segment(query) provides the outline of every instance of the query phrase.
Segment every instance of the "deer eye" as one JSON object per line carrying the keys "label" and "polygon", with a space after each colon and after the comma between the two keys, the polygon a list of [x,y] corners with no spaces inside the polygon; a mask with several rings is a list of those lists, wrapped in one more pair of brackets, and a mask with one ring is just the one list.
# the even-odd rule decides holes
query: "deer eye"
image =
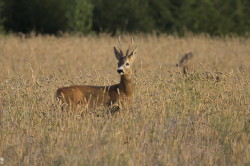
{"label": "deer eye", "polygon": [[129,66],[129,63],[126,63],[126,66]]}

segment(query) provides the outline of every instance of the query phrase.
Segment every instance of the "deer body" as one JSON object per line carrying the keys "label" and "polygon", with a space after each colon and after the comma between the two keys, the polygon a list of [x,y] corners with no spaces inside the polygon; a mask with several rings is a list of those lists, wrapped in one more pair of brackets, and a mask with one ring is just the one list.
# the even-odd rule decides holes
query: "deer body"
{"label": "deer body", "polygon": [[186,53],[179,62],[179,63],[175,65],[178,67],[182,67],[182,70],[183,74],[188,74],[189,66],[189,64],[188,63],[193,56],[192,52],[188,52],[190,53]]}
{"label": "deer body", "polygon": [[[135,57],[137,49],[133,50],[130,54],[130,45],[124,57],[124,55],[121,49],[117,50],[114,46],[114,51],[115,55],[119,62],[117,71],[121,76],[120,83],[108,86],[98,86],[80,85],[76,85],[68,87],[64,87],[60,88],[56,91],[56,97],[62,104],[66,104],[71,106],[71,110],[75,110],[77,105],[80,104],[92,108],[100,106],[104,106],[108,107],[114,104],[119,104],[119,106],[123,106],[132,102],[133,98],[134,87],[132,77],[132,63]],[[120,49],[120,42],[119,47]]]}

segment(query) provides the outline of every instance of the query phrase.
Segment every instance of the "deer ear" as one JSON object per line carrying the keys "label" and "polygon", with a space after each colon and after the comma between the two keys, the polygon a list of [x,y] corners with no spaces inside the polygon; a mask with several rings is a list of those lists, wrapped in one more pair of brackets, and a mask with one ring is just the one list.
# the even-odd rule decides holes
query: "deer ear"
{"label": "deer ear", "polygon": [[134,49],[128,56],[128,58],[132,61],[134,61],[135,57],[136,59],[138,48]]}
{"label": "deer ear", "polygon": [[115,58],[116,56],[117,60],[120,60],[122,56],[120,51],[117,50],[115,46],[114,48]]}

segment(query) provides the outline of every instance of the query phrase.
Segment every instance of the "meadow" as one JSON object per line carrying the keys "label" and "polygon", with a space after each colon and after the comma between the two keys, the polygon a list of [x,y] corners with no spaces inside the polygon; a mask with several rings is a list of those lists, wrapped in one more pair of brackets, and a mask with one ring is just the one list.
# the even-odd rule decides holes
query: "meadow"
{"label": "meadow", "polygon": [[[80,84],[93,85],[107,85],[119,82],[119,76],[117,72],[117,61],[114,56],[113,47],[117,45],[117,37],[112,37],[104,34],[99,36],[74,36],[66,35],[62,37],[46,36],[32,36],[28,38],[13,35],[0,37],[0,160],[0,165],[127,165],[220,165],[237,165],[241,166],[250,164],[250,39],[237,37],[213,38],[205,35],[180,37],[163,35],[158,36],[150,35],[135,35],[134,40],[139,49],[138,56],[133,65],[134,73],[135,93],[133,107],[125,108],[111,116],[106,110],[91,110],[83,114],[67,112],[62,112],[56,103],[55,92],[58,87]],[[189,74],[183,75],[180,68],[175,66],[184,54],[190,51],[194,54],[190,62]],[[123,47],[127,47],[130,36],[124,36],[122,40]]]}

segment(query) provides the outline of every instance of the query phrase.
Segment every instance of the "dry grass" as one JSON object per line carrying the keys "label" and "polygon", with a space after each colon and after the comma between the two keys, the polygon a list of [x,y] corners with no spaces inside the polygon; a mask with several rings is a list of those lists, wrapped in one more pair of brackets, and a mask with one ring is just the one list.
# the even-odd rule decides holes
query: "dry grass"
{"label": "dry grass", "polygon": [[[55,103],[54,94],[58,87],[76,84],[87,84],[104,85],[116,83],[120,80],[116,70],[117,64],[113,51],[113,47],[118,40],[104,35],[100,37],[78,37],[66,36],[61,38],[41,36],[24,39],[13,36],[1,36],[0,42],[0,150],[1,163],[5,165],[250,165],[250,73],[249,69],[250,61],[250,40],[239,38],[222,38],[215,39],[203,36],[180,38],[169,36],[135,36],[135,42],[139,47],[138,57],[134,64],[136,85],[135,94],[135,102],[132,108],[123,110],[113,116],[103,113],[101,117],[89,112],[81,116],[60,111]],[[175,65],[184,53],[193,51],[192,67],[191,74],[184,76],[179,73]],[[124,40],[128,42],[128,36]],[[214,77],[220,77],[219,81]]]}

